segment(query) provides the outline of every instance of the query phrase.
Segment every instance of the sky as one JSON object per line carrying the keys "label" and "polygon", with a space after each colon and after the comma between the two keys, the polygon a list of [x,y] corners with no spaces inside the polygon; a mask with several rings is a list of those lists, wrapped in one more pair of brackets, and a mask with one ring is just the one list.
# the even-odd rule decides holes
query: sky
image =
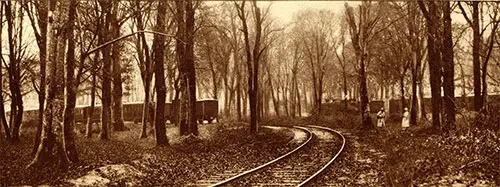
{"label": "sky", "polygon": [[[271,14],[283,23],[287,24],[291,22],[293,15],[301,10],[312,9],[318,9],[316,10],[325,9],[333,10],[334,14],[339,15],[343,14],[344,6],[345,1],[280,1],[272,2],[267,1],[263,2],[258,2],[263,5],[267,4],[271,4]],[[359,4],[359,2],[347,2],[352,6],[355,4]]]}

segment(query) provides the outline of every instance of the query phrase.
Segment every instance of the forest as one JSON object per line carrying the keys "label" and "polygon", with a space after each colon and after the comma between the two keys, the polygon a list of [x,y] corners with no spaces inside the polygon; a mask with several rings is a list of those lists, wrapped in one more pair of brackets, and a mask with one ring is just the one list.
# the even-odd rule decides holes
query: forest
{"label": "forest", "polygon": [[[137,176],[106,177],[112,181],[104,185],[133,186],[186,186],[203,177],[238,165],[249,166],[280,155],[294,146],[285,141],[293,138],[292,132],[270,130],[267,126],[321,125],[351,131],[362,144],[383,152],[388,157],[370,166],[380,171],[375,185],[454,184],[454,179],[449,183],[439,183],[443,176],[466,176],[455,180],[468,181],[485,180],[487,184],[500,185],[500,172],[494,169],[500,158],[500,96],[500,9],[499,2],[421,1],[377,1],[317,2],[332,5],[313,8],[300,8],[284,20],[279,10],[291,4],[304,2],[174,0],[170,1],[144,0],[13,0],[1,1],[0,12],[0,89],[0,185],[79,185],[70,181],[102,166],[126,163],[135,167]],[[356,151],[367,151],[355,146],[348,138],[348,152],[341,156],[341,163],[356,172],[348,175],[353,184],[337,178],[337,182],[346,185],[358,184],[362,166],[349,163]],[[216,120],[199,121],[197,102],[205,99],[218,101],[214,109],[218,115]],[[381,107],[387,110],[387,128],[377,128],[375,115]],[[409,109],[410,130],[400,131],[403,108]],[[132,113],[125,111],[127,104],[139,103]],[[138,120],[126,121],[124,115],[136,115]],[[126,183],[132,177],[135,183]]]}

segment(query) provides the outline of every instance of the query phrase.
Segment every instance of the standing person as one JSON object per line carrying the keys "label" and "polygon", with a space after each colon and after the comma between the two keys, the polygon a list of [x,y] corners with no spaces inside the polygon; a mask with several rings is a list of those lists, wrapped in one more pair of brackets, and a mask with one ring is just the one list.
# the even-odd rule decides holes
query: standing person
{"label": "standing person", "polygon": [[410,121],[409,117],[410,117],[409,115],[408,108],[405,107],[404,110],[402,118],[402,129],[405,130],[409,127],[409,121]]}
{"label": "standing person", "polygon": [[385,112],[383,106],[377,114],[377,126],[380,127],[384,127],[385,125]]}

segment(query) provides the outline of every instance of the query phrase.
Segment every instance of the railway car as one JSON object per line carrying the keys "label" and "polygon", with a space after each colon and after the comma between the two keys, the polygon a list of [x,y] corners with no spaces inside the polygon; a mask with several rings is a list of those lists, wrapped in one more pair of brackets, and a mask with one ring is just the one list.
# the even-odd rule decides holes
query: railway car
{"label": "railway car", "polygon": [[204,119],[208,121],[208,123],[212,123],[215,119],[216,122],[218,119],[218,101],[216,100],[201,100],[196,102],[196,118],[198,122],[199,123],[203,123]]}
{"label": "railway car", "polygon": [[[211,99],[208,99],[204,100],[199,100],[197,101],[195,106],[196,108],[196,112],[195,117],[197,122],[201,124],[206,119],[208,123],[217,122],[218,120],[218,101],[216,100]],[[170,116],[167,118],[171,121],[175,123],[177,113],[178,109],[178,104],[179,103],[174,100],[172,103],[170,111]]]}
{"label": "railway car", "polygon": [[[218,100],[200,100],[196,102],[196,112],[195,116],[197,121],[201,123],[206,120],[211,123],[218,120]],[[133,103],[123,103],[123,117],[125,121],[129,121],[140,122],[142,119],[143,102],[137,102]],[[76,106],[75,109],[74,118],[76,123],[86,123],[89,117],[91,110],[91,106]],[[38,123],[38,109],[32,109],[30,110],[25,110],[23,113],[23,124],[33,124]],[[174,105],[171,103],[166,103],[165,110],[165,119],[169,122],[173,122],[174,118],[176,115],[176,110],[173,110]],[[101,119],[101,106],[97,104],[94,108],[93,113],[90,119],[92,123],[99,123]],[[10,111],[5,114],[9,115]]]}

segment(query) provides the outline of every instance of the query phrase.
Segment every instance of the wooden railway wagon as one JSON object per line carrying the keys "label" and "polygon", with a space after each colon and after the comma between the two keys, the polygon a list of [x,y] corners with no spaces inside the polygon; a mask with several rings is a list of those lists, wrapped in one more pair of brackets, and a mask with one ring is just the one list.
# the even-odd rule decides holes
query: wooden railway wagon
{"label": "wooden railway wagon", "polygon": [[[205,119],[209,122],[207,123],[212,123],[214,120],[218,122],[218,101],[216,100],[210,100],[206,99],[208,100],[198,100],[196,103],[196,112],[195,117],[197,122],[202,124]],[[168,118],[171,122],[175,122],[176,118],[175,117],[177,114],[178,108],[178,104],[179,103],[174,100],[172,103],[170,111],[170,115]]]}
{"label": "wooden railway wagon", "polygon": [[[474,110],[474,96],[468,96],[464,97],[460,96],[456,96],[458,97],[455,97],[455,102],[457,106],[457,108],[464,108],[467,110]],[[390,100],[390,113],[401,113],[402,109],[401,104],[401,100],[399,99],[397,100]],[[429,113],[432,107],[432,103],[431,98],[424,98],[423,101],[424,106]],[[488,95],[487,97],[487,101],[497,102],[500,101],[500,95]],[[410,106],[411,102],[408,98],[404,101],[406,102],[406,106]],[[444,99],[443,97],[443,101],[444,103]]]}
{"label": "wooden railway wagon", "polygon": [[[196,102],[196,114],[195,116],[198,122],[201,123],[206,120],[210,123],[218,119],[218,100],[201,100]],[[123,106],[123,117],[125,121],[129,121],[140,122],[142,118],[143,103],[124,103]],[[90,106],[79,106],[75,108],[75,122],[82,123],[86,123],[87,119],[90,114]],[[33,109],[31,110],[25,110],[23,114],[23,123],[25,124],[38,123],[38,109]],[[165,110],[165,117],[169,122],[173,121],[175,115],[176,115],[173,109],[173,105],[170,103],[166,103]],[[101,114],[101,106],[94,106],[93,116],[89,119],[94,123],[100,122]],[[5,114],[9,115],[10,111]]]}
{"label": "wooden railway wagon", "polygon": [[[196,114],[195,116],[198,122],[201,123],[206,119],[210,124],[214,120],[218,120],[218,100],[201,100],[196,102]],[[142,118],[143,103],[128,103],[123,105],[123,116],[125,121],[129,121],[140,122]],[[173,107],[176,107],[171,103],[166,103],[165,110],[165,119],[172,123],[176,115]],[[76,121],[82,121],[82,122],[86,121],[88,115],[90,115],[90,107],[81,107],[83,108],[77,112],[81,113],[82,118]],[[100,121],[101,110],[100,106],[96,106],[92,117],[92,121],[96,122]]]}
{"label": "wooden railway wagon", "polygon": [[204,120],[207,120],[209,124],[215,120],[217,121],[218,119],[218,101],[216,100],[202,100],[196,102],[196,118],[199,123],[203,123]]}
{"label": "wooden railway wagon", "polygon": [[[123,117],[124,121],[142,122],[143,103],[142,102],[140,103],[127,103],[123,104]],[[86,122],[87,119],[90,114],[90,106],[84,106],[86,107],[81,107],[81,109],[76,113],[81,113],[81,116],[78,120],[75,116],[75,118],[77,122]],[[100,122],[101,116],[101,106],[95,106],[94,109],[91,119],[93,122]],[[170,120],[171,118],[170,119],[171,114],[170,113],[171,103],[166,103],[165,110],[165,116],[166,120]]]}
{"label": "wooden railway wagon", "polygon": [[[196,102],[196,120],[201,124],[205,119],[210,123],[218,118],[219,105],[217,100],[202,100]],[[142,109],[143,103],[124,103],[123,106],[123,120],[137,122],[141,122],[142,118]],[[75,122],[80,123],[86,123],[88,118],[90,114],[90,106],[79,106],[75,108]],[[38,123],[38,110],[36,109],[24,111],[23,116],[23,123],[25,124],[35,122],[33,123]],[[172,122],[176,115],[172,107],[173,107],[172,103],[165,103],[165,118],[168,122]],[[90,119],[93,123],[97,123],[101,121],[101,106],[95,106],[92,116]],[[7,116],[9,113],[7,111]]]}

